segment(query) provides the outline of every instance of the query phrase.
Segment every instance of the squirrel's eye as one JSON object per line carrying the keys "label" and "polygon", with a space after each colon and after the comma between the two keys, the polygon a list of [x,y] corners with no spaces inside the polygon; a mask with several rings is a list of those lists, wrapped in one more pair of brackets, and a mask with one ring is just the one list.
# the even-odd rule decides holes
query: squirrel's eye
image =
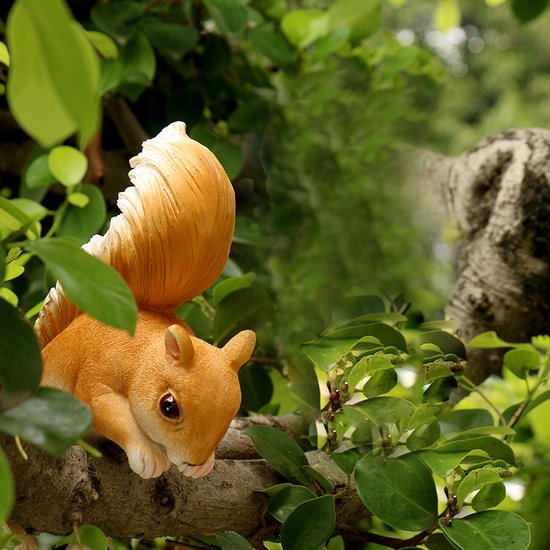
{"label": "squirrel's eye", "polygon": [[161,398],[159,402],[159,406],[160,410],[164,416],[170,419],[175,419],[179,418],[179,408],[175,398],[172,394],[168,393]]}

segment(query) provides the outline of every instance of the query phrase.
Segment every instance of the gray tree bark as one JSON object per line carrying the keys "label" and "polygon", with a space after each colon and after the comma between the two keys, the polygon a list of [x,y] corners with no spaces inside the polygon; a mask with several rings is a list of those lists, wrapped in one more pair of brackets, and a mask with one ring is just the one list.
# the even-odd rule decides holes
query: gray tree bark
{"label": "gray tree bark", "polygon": [[[423,156],[414,182],[431,210],[455,219],[461,232],[456,269],[456,279],[447,310],[448,315],[456,321],[459,335],[467,341],[481,332],[493,330],[503,339],[513,342],[526,342],[533,336],[550,332],[550,132],[542,129],[521,129],[508,131],[485,139],[474,149],[457,158],[440,157],[432,154]],[[475,350],[471,349],[466,374],[477,384],[500,371],[502,350]]]}

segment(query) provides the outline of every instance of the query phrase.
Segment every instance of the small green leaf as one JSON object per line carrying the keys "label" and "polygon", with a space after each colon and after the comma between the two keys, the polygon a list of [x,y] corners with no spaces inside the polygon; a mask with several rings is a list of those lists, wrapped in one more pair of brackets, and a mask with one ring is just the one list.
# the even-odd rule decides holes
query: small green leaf
{"label": "small green leaf", "polygon": [[480,334],[471,339],[467,344],[467,347],[471,347],[481,349],[504,348],[508,347],[513,348],[531,348],[530,344],[525,344],[511,343],[503,340],[493,331],[489,331]]}
{"label": "small green leaf", "polygon": [[312,55],[312,61],[314,62],[319,61],[336,51],[342,46],[347,43],[351,33],[350,29],[347,27],[341,27],[333,30],[328,34],[317,41]]}
{"label": "small green leaf", "polygon": [[55,548],[70,544],[95,550],[108,550],[108,544],[104,533],[97,527],[93,525],[82,525],[77,528],[75,532],[60,539],[55,543]]}
{"label": "small green leaf", "polygon": [[85,32],[87,37],[91,43],[100,55],[104,58],[118,58],[118,49],[115,42],[106,34],[101,32],[95,31],[86,30]]}
{"label": "small green leaf", "polygon": [[474,428],[485,426],[492,426],[494,423],[493,417],[489,411],[485,409],[466,409],[462,410],[454,410],[446,413],[440,416],[439,419],[442,435],[446,435],[454,433],[459,433]]}
{"label": "small green leaf", "polygon": [[1,196],[0,197],[0,224],[5,226],[12,231],[18,231],[27,225],[31,223],[32,220],[27,216],[23,210],[18,207],[11,201]]}
{"label": "small green leaf", "polygon": [[81,182],[86,173],[88,166],[87,158],[79,151],[73,147],[63,145],[55,147],[51,150],[48,156],[48,166],[51,172],[59,182],[68,187],[73,186]]}
{"label": "small green leaf", "polygon": [[365,384],[362,391],[365,397],[370,398],[389,392],[397,383],[398,380],[396,371],[393,369],[386,369],[375,372]]}
{"label": "small green leaf", "polygon": [[104,323],[114,327],[123,329],[133,335],[137,319],[137,307],[131,292],[120,275],[111,267],[94,257],[88,254],[72,241],[65,238],[50,238],[25,243],[25,248],[39,257],[62,285],[64,290],[72,301],[81,309]]}
{"label": "small green leaf", "polygon": [[60,456],[78,439],[90,429],[93,418],[90,410],[73,396],[64,392],[52,388],[40,387],[33,392],[31,396],[18,405],[0,413],[0,430],[13,435],[18,435],[23,439],[46,450],[49,454]]}
{"label": "small green leaf", "polygon": [[503,482],[499,481],[494,483],[483,486],[477,494],[473,498],[471,502],[472,508],[477,512],[485,510],[496,506],[502,502],[506,496],[506,488]]}
{"label": "small green leaf", "polygon": [[328,28],[330,31],[343,28],[351,30],[351,42],[357,43],[378,31],[381,25],[381,2],[378,0],[338,0],[330,6],[328,13]]}
{"label": "small green leaf", "polygon": [[296,61],[296,53],[294,49],[284,36],[277,32],[269,26],[266,25],[252,29],[248,34],[248,38],[256,50],[269,58],[277,64],[283,67],[293,65]]}
{"label": "small green leaf", "polygon": [[87,196],[88,202],[83,208],[76,206],[69,206],[56,233],[58,236],[71,237],[78,239],[82,243],[87,242],[91,236],[98,232],[103,226],[107,215],[107,211],[104,196],[97,186],[90,184],[84,184],[80,186],[80,194]]}
{"label": "small green leaf", "polygon": [[316,496],[312,491],[305,487],[301,486],[291,485],[278,492],[277,494],[270,499],[267,509],[279,522],[284,523],[292,511],[301,503],[315,498]]}
{"label": "small green leaf", "polygon": [[245,288],[250,287],[256,278],[255,273],[248,273],[241,276],[231,277],[219,283],[214,287],[212,295],[214,305],[219,305],[224,298],[233,292]]}
{"label": "small green leaf", "polygon": [[14,279],[24,273],[25,269],[24,267],[14,262],[7,264],[3,280],[6,282]]}
{"label": "small green leaf", "polygon": [[399,424],[406,428],[409,420],[416,410],[416,407],[410,402],[403,399],[390,396],[379,396],[362,401],[352,405],[345,405],[343,408],[344,414],[357,423],[363,422],[366,420],[379,427],[385,424]]}
{"label": "small green leaf", "polygon": [[205,0],[205,3],[212,18],[223,34],[227,36],[235,35],[239,35],[244,29],[248,20],[248,13],[241,0]]}
{"label": "small green leaf", "polygon": [[458,548],[464,550],[478,549],[489,550],[526,550],[530,542],[529,528],[526,522],[519,516],[511,512],[496,510],[478,512],[460,519],[454,518],[450,525],[445,525],[444,520],[440,520],[440,527],[447,539]]}
{"label": "small green leaf", "polygon": [[550,0],[531,0],[527,1],[523,0],[512,0],[511,7],[514,14],[522,23],[526,23],[535,19],[543,13],[547,8]]}
{"label": "small green leaf", "polygon": [[460,25],[461,14],[460,7],[457,0],[439,0],[434,15],[434,25],[436,29],[445,32]]}
{"label": "small green leaf", "polygon": [[330,454],[331,458],[338,466],[342,471],[348,475],[352,474],[358,459],[357,453],[353,450],[347,450],[349,451],[338,452],[334,452]]}
{"label": "small green leaf", "polygon": [[42,373],[42,365],[40,349],[32,327],[19,311],[2,299],[0,299],[0,409],[3,410],[15,406],[27,397],[38,386]]}
{"label": "small green leaf", "polygon": [[147,8],[146,4],[137,1],[127,0],[117,0],[116,2],[112,2],[96,4],[92,7],[90,15],[93,22],[99,29],[113,36],[118,39],[120,43],[125,43],[129,37],[135,33],[137,20],[141,17]]}
{"label": "small green leaf", "polygon": [[474,463],[478,463],[481,461],[485,461],[490,458],[488,453],[480,449],[476,449],[471,451],[457,451],[441,452],[436,450],[430,451],[423,451],[417,455],[440,477],[445,479],[457,466],[465,462],[469,464]]}
{"label": "small green leaf", "polygon": [[119,89],[131,99],[135,101],[146,87],[150,85],[156,73],[156,58],[152,47],[147,37],[142,33],[137,33],[131,37],[121,50],[120,59],[122,63],[121,83]]}
{"label": "small green leaf", "polygon": [[244,537],[237,533],[232,531],[218,531],[216,534],[216,539],[218,544],[222,550],[254,550],[253,548]]}
{"label": "small green leaf", "polygon": [[0,288],[0,298],[4,300],[14,307],[17,307],[19,299],[17,295],[12,291],[6,287],[2,287],[4,288]]}
{"label": "small green leaf", "polygon": [[305,473],[313,480],[327,493],[334,493],[334,486],[321,472],[310,466],[304,466],[303,468]]}
{"label": "small green leaf", "polygon": [[9,53],[7,47],[5,43],[0,41],[0,63],[1,63],[9,67],[10,63],[10,58]]}
{"label": "small green leaf", "polygon": [[30,189],[34,189],[51,185],[57,181],[55,177],[50,171],[48,163],[48,154],[44,154],[35,158],[29,165],[25,171],[24,176],[25,185]]}
{"label": "small green leaf", "polygon": [[334,498],[330,495],[326,495],[314,499],[308,500],[297,506],[287,518],[282,527],[281,532],[281,540],[284,550],[317,550],[324,545],[326,541],[333,532],[335,524],[335,505]]}
{"label": "small green leaf", "polygon": [[442,378],[438,378],[423,392],[423,401],[430,403],[442,403],[449,400],[452,392],[458,385],[455,377],[453,376]]}
{"label": "small green leaf", "polygon": [[[6,456],[1,448],[0,449],[0,522],[4,522],[9,518],[14,502],[14,485],[11,470]],[[2,548],[6,548],[3,545]]]}
{"label": "small green leaf", "polygon": [[275,468],[278,472],[291,481],[303,484],[309,484],[309,480],[307,476],[303,471],[303,466],[307,466],[308,462],[304,453],[297,443],[285,433],[269,426],[252,426],[245,429],[243,433],[250,437],[257,452]]}
{"label": "small green leaf", "polygon": [[303,50],[328,32],[328,16],[326,12],[318,10],[313,10],[299,9],[291,11],[284,16],[281,22],[281,27],[284,33],[290,42]]}
{"label": "small green leaf", "polygon": [[411,451],[422,449],[429,447],[439,439],[440,435],[440,428],[438,422],[434,420],[434,421],[428,424],[424,424],[416,428],[407,439],[406,444]]}
{"label": "small green leaf", "polygon": [[89,204],[90,198],[84,193],[76,192],[68,195],[67,199],[69,203],[79,208],[83,208]]}
{"label": "small green leaf", "polygon": [[541,356],[535,351],[523,349],[514,349],[507,352],[504,356],[503,362],[504,366],[520,379],[525,379],[530,371],[537,370],[541,367]]}
{"label": "small green leaf", "polygon": [[244,154],[242,148],[238,145],[226,140],[219,139],[210,147],[214,155],[219,159],[225,170],[229,179],[232,180],[236,178],[241,171],[244,164]]}
{"label": "small green leaf", "polygon": [[140,27],[155,48],[176,60],[180,60],[182,56],[194,47],[198,43],[199,37],[198,31],[193,27],[189,26],[185,26],[179,23],[170,23],[162,21],[152,17],[141,20]]}
{"label": "small green leaf", "polygon": [[462,341],[448,332],[440,330],[423,332],[418,335],[418,339],[421,344],[429,343],[434,344],[445,354],[454,354],[460,358],[465,359],[467,358],[466,350]]}
{"label": "small green leaf", "polygon": [[500,482],[500,476],[495,471],[488,469],[478,469],[471,472],[463,479],[458,487],[456,494],[459,507],[462,507],[463,503],[470,493],[480,489],[486,485]]}
{"label": "small green leaf", "polygon": [[423,462],[413,454],[409,454],[396,458],[375,457],[368,455],[358,461],[355,470],[355,479],[358,493],[365,506],[382,521],[396,528],[413,531],[418,531],[432,527],[437,523],[437,494],[431,472]]}

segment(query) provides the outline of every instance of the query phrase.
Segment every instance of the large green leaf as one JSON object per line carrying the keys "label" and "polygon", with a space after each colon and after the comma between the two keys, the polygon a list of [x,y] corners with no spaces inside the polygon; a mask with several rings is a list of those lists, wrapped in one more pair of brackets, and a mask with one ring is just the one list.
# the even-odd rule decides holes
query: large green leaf
{"label": "large green leaf", "polygon": [[296,60],[296,52],[284,36],[269,26],[265,25],[260,27],[255,28],[248,33],[248,37],[255,49],[266,56],[279,65],[283,67],[294,64]]}
{"label": "large green leaf", "polygon": [[25,185],[30,189],[33,189],[48,186],[57,181],[56,180],[55,176],[51,173],[48,162],[49,154],[42,154],[35,158],[28,166],[25,171],[24,176]]}
{"label": "large green leaf", "polygon": [[308,465],[307,459],[304,453],[297,443],[289,436],[283,432],[269,426],[252,426],[245,429],[243,433],[250,437],[257,452],[285,477],[291,481],[303,484],[309,484],[309,477],[303,472],[303,467]]}
{"label": "large green leaf", "polygon": [[417,455],[440,477],[445,479],[458,465],[466,462],[469,464],[487,461],[490,457],[488,453],[482,450],[477,449],[472,451],[455,451],[443,452],[430,450],[421,452]]}
{"label": "large green leaf", "polygon": [[495,460],[500,459],[505,460],[508,464],[515,465],[515,460],[514,453],[511,447],[504,442],[494,437],[486,436],[478,437],[460,437],[454,440],[443,443],[435,448],[435,451],[444,453],[448,452],[481,450],[486,452],[489,456]]}
{"label": "large green leaf", "polygon": [[418,335],[418,339],[421,344],[428,343],[435,344],[444,354],[454,354],[463,359],[467,359],[466,349],[462,341],[456,337],[449,333],[441,330],[435,330],[433,331],[423,332]]}
{"label": "large green leaf", "polygon": [[244,29],[248,20],[248,13],[246,8],[240,0],[205,0],[206,5],[212,18],[216,23],[218,27],[225,35],[230,36],[233,34],[240,34]]}
{"label": "large green leaf", "polygon": [[0,430],[4,431],[13,435],[18,435],[23,439],[42,448],[52,455],[62,455],[77,440],[91,428],[93,418],[90,410],[70,394],[52,388],[40,387],[35,390],[31,396],[18,405],[0,413]]}
{"label": "large green leaf", "polygon": [[521,22],[525,23],[535,19],[547,9],[549,4],[549,0],[512,0],[511,6],[513,12]]}
{"label": "large green leaf", "polygon": [[471,504],[473,510],[479,512],[496,506],[506,498],[506,488],[503,481],[499,481],[494,483],[484,485],[472,499]]}
{"label": "large green leaf", "polygon": [[64,238],[50,238],[25,243],[25,248],[39,257],[62,285],[64,290],[72,301],[82,310],[103,322],[114,327],[123,329],[133,334],[137,320],[137,307],[131,292],[120,275],[111,267],[80,249],[78,244],[71,240]]}
{"label": "large green leaf", "polygon": [[389,423],[407,425],[409,420],[416,411],[416,407],[409,401],[399,398],[391,396],[380,396],[362,401],[352,405],[345,405],[343,408],[344,412],[349,418],[358,423],[368,421],[378,427]]}
{"label": "large green leaf", "polygon": [[335,504],[333,495],[325,495],[314,499],[308,500],[297,506],[287,518],[282,527],[281,532],[281,540],[284,550],[317,550],[324,545],[326,541],[333,532],[335,524]]}
{"label": "large green leaf", "polygon": [[507,511],[494,510],[481,512],[458,519],[453,519],[451,525],[446,525],[444,520],[440,520],[440,527],[447,539],[461,550],[481,549],[486,550],[526,550],[530,542],[530,536],[528,524],[519,516]]}
{"label": "large green leaf", "polygon": [[397,383],[398,379],[396,371],[393,369],[387,369],[385,370],[381,370],[373,374],[369,380],[365,384],[362,391],[366,398],[371,398],[389,392]]}
{"label": "large green leaf", "polygon": [[461,482],[456,492],[458,506],[462,506],[467,496],[474,491],[478,490],[486,485],[500,482],[500,476],[494,470],[488,469],[476,469],[468,474]]}
{"label": "large green leaf", "polygon": [[0,411],[15,406],[28,396],[39,384],[42,372],[42,366],[40,349],[32,327],[20,312],[4,300],[0,298]]}
{"label": "large green leaf", "polygon": [[7,33],[12,62],[7,85],[7,93],[10,109],[24,130],[42,145],[48,147],[62,141],[74,132],[79,131],[81,144],[88,143],[96,133],[99,122],[99,65],[97,57],[83,30],[73,19],[63,0],[17,0],[10,12],[7,27]]}
{"label": "large green leaf", "polygon": [[97,527],[93,525],[81,525],[71,534],[62,538],[56,543],[55,548],[69,544],[78,545],[78,547],[83,547],[95,550],[108,550],[108,543],[105,534]]}
{"label": "large green leaf", "polygon": [[530,371],[538,370],[541,366],[541,357],[538,352],[533,350],[521,349],[514,349],[509,351],[504,355],[503,362],[504,366],[521,379],[525,379]]}
{"label": "large green leaf", "polygon": [[180,23],[172,23],[161,21],[152,17],[148,17],[141,21],[140,27],[151,42],[158,50],[170,56],[174,59],[179,60],[182,56],[196,45],[199,39],[199,32],[193,27],[189,26],[185,26]]}
{"label": "large green leaf", "polygon": [[492,426],[494,423],[493,417],[489,411],[485,409],[466,409],[462,410],[454,410],[444,414],[439,417],[439,421],[442,434],[447,435],[453,433],[460,433],[469,429],[485,426]]}
{"label": "large green leaf", "polygon": [[2,449],[0,447],[0,522],[4,522],[9,518],[14,502],[14,485],[9,463]]}
{"label": "large green leaf", "polygon": [[329,30],[340,29],[344,28],[351,30],[351,41],[357,42],[362,40],[375,32],[380,28],[381,22],[381,0],[338,0],[330,6],[328,13],[328,26]]}
{"label": "large green leaf", "polygon": [[382,521],[396,528],[413,531],[417,531],[430,528],[437,523],[437,494],[432,475],[428,467],[417,457],[413,454],[408,454],[397,458],[376,457],[368,455],[358,461],[355,470],[355,479],[358,493],[365,506]]}
{"label": "large green leaf", "polygon": [[284,523],[289,515],[293,512],[295,508],[303,502],[313,499],[317,496],[312,491],[305,487],[301,486],[292,485],[284,488],[271,498],[268,504],[268,510],[276,519],[282,523]]}
{"label": "large green leaf", "polygon": [[212,295],[214,305],[219,305],[223,299],[233,292],[245,288],[250,287],[256,278],[255,273],[248,273],[243,275],[229,278],[219,283],[214,287]]}

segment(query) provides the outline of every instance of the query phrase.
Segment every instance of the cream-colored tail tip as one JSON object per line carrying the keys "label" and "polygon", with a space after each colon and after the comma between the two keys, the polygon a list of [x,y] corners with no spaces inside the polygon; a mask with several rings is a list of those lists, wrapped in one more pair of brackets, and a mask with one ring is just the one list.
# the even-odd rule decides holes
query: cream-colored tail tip
{"label": "cream-colored tail tip", "polygon": [[175,121],[164,128],[157,136],[157,138],[169,140],[174,139],[180,139],[183,137],[187,137],[186,126],[185,122],[179,121]]}

